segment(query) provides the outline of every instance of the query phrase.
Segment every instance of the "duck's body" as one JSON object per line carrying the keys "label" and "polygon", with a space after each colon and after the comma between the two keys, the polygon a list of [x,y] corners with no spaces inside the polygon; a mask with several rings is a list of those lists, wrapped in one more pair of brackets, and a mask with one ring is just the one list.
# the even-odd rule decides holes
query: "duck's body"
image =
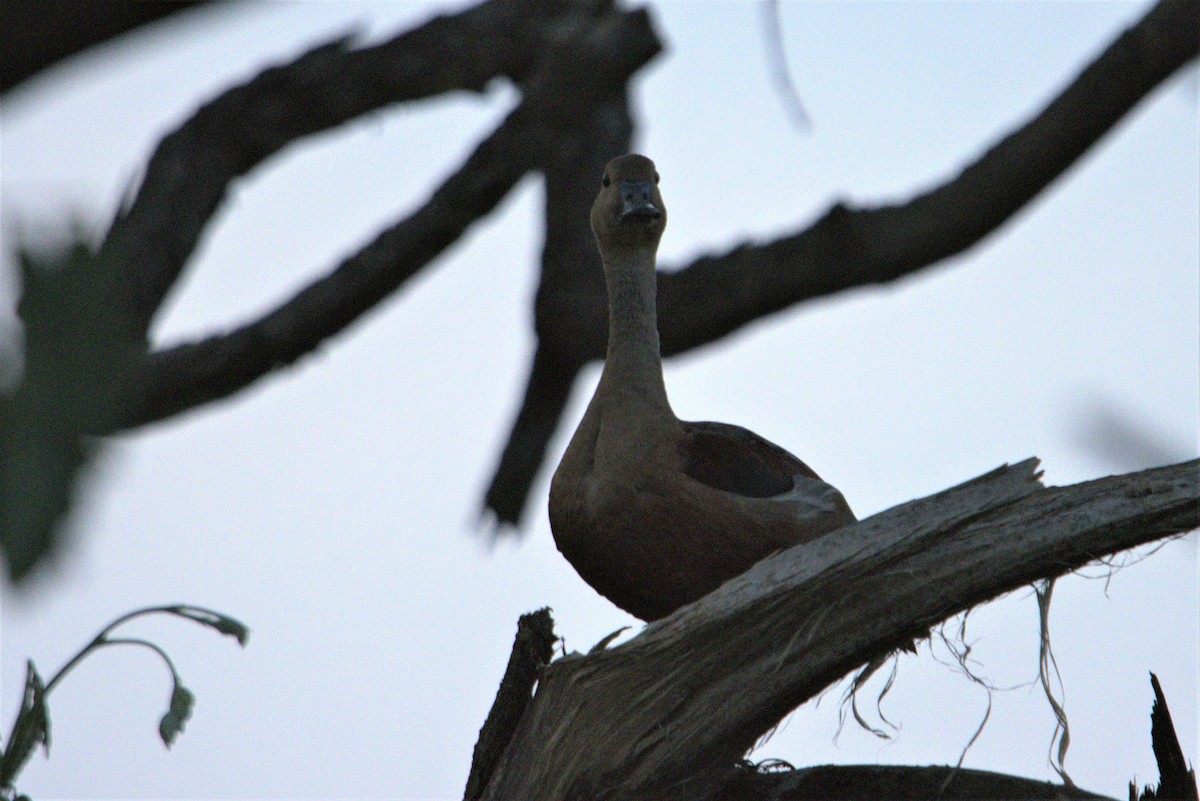
{"label": "duck's body", "polygon": [[819,536],[855,520],[842,495],[792,454],[745,429],[720,423],[679,421],[672,412],[663,383],[655,309],[655,255],[666,218],[652,161],[632,154],[610,162],[591,217],[605,267],[610,307],[608,354],[598,388],[553,477],[550,494],[550,521],[558,548],[592,588],[642,620],[655,620],[706,594],[772,552]]}

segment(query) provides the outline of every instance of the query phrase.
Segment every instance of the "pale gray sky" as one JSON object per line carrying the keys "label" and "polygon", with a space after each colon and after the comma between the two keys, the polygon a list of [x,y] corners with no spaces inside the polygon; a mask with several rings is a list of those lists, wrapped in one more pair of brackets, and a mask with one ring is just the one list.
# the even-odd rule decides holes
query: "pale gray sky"
{"label": "pale gray sky", "polygon": [[[27,594],[4,593],[0,718],[6,731],[18,704],[26,656],[49,675],[109,619],[136,606],[187,600],[243,618],[254,630],[247,650],[181,621],[136,626],[167,646],[199,701],[185,733],[168,753],[154,731],[167,702],[168,678],[147,653],[110,650],[86,664],[52,696],[53,755],[32,758],[19,787],[38,798],[461,797],[473,745],[503,670],[519,614],[549,604],[568,648],[582,650],[631,619],[589,589],[555,551],[544,512],[548,475],[540,477],[525,539],[488,549],[474,526],[476,507],[516,409],[532,344],[530,306],[540,245],[542,189],[530,179],[495,214],[391,302],[297,367],[229,401],[122,439],[78,515],[74,542]],[[1039,200],[974,250],[909,280],[804,306],[669,363],[667,387],[680,417],[738,422],[794,451],[839,486],[861,517],[1033,454],[1044,459],[1047,482],[1061,485],[1146,465],[1114,463],[1089,441],[1102,415],[1122,415],[1181,459],[1196,453],[1198,366],[1197,106],[1195,68],[1166,85]],[[674,1],[650,5],[669,49],[635,84],[639,149],[657,160],[672,218],[661,249],[664,265],[799,228],[839,199],[866,204],[900,200],[950,175],[1047,100],[1145,7],[1146,3],[784,3],[782,21],[793,77],[816,124],[810,137],[796,132],[769,81],[758,4]],[[160,28],[58,69],[4,103],[0,153],[4,248],[18,229],[42,237],[69,216],[105,221],[159,137],[219,91],[348,28],[384,37],[447,7],[436,3],[246,4]],[[288,149],[236,186],[154,334],[165,343],[228,328],[277,302],[424,198],[512,106],[514,92],[498,87],[483,97],[460,96],[393,110]],[[1197,759],[1197,555],[1195,534],[1104,580],[1062,579],[1050,618],[1073,736],[1066,767],[1080,786],[1122,798],[1129,778],[1157,779],[1149,741],[1150,669],[1161,677],[1187,755]],[[882,711],[902,728],[886,743],[848,723],[835,744],[839,687],[795,713],[759,754],[797,763],[954,763],[987,707],[984,694],[924,649],[904,658]],[[1053,716],[1036,687],[996,693],[990,722],[964,764],[1047,779]],[[1036,676],[1037,609],[1025,590],[971,615],[977,671],[1002,687]],[[571,405],[573,426],[598,375],[593,369]]]}

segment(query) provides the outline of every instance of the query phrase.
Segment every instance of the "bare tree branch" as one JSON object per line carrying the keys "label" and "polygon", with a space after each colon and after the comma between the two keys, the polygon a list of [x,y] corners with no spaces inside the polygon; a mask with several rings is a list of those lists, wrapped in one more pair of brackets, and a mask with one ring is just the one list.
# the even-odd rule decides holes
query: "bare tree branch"
{"label": "bare tree branch", "polygon": [[1058,488],[1042,488],[1033,459],[993,472],[933,496],[903,504],[824,537],[770,557],[702,599],[653,624],[630,641],[603,653],[560,659],[546,669],[533,702],[489,788],[486,798],[705,798],[753,742],[786,714],[856,667],[928,634],[931,625],[1040,578],[1062,575],[1095,559],[1200,526],[1200,460]]}
{"label": "bare tree branch", "polygon": [[[421,208],[269,314],[232,332],[149,354],[131,388],[127,408],[104,432],[156,421],[236,392],[272,371],[289,365],[383,300],[462,235],[473,222],[489,213],[526,172],[541,167],[553,153],[569,152],[574,129],[592,119],[601,130],[616,128],[627,142],[629,125],[623,99],[624,83],[661,48],[644,12],[617,13],[604,18],[574,19],[574,37],[562,39],[563,19],[558,19],[557,42],[530,46],[532,21],[516,12],[526,4],[499,0],[452,17],[443,17],[380,46],[351,52],[342,41],[318,48],[285,67],[273,68],[208,105],[159,147],[133,209],[117,220],[105,246],[143,274],[137,305],[146,324],[174,280],[230,180],[290,140],[387,102],[458,87],[479,89],[495,74],[512,74],[527,83],[523,101]],[[313,118],[282,125],[261,116],[296,107],[333,105]],[[224,159],[214,156],[260,128],[272,129],[266,139]],[[488,54],[481,60],[455,51],[468,45]],[[535,72],[527,73],[533,52],[539,56]],[[351,95],[328,105],[326,96]],[[192,221],[164,230],[180,219]],[[622,98],[615,107],[606,97]],[[476,63],[474,71],[458,65]],[[218,161],[212,170],[200,165]]]}
{"label": "bare tree branch", "polygon": [[540,19],[524,14],[536,5],[522,0],[494,0],[453,16],[437,17],[422,26],[377,46],[353,49],[348,39],[339,39],[311,51],[289,64],[268,69],[249,82],[226,92],[203,107],[179,129],[165,137],[148,163],[144,180],[130,207],[117,214],[100,254],[121,271],[128,288],[132,314],[146,327],[192,252],[205,225],[221,203],[231,182],[289,143],[393,103],[458,90],[482,91],[498,75],[524,77],[536,50],[530,48],[531,21]]}
{"label": "bare tree branch", "polygon": [[531,699],[534,685],[542,668],[551,660],[556,637],[553,630],[553,620],[547,607],[521,616],[509,661],[494,703],[482,728],[475,748],[464,797],[464,801],[472,801],[480,797],[506,748],[517,725]]}
{"label": "bare tree branch", "polygon": [[[83,413],[79,431],[107,433],[163,418],[234,393],[274,370],[289,365],[385,298],[490,210],[525,172],[540,168],[547,177],[547,237],[535,314],[539,342],[525,397],[485,500],[501,521],[517,523],[580,368],[603,355],[606,322],[601,275],[586,223],[596,164],[628,146],[630,125],[624,93],[628,78],[661,48],[644,12],[621,12],[608,0],[493,0],[458,14],[439,18],[382,44],[355,48],[343,39],[316,49],[287,66],[275,67],[207,104],[158,147],[134,202],[118,214],[95,260],[109,280],[101,288],[106,304],[129,309],[129,330],[122,334],[122,361],[146,331],[231,183],[284,145],[382,106],[455,89],[481,91],[493,77],[507,76],[523,86],[524,102],[423,207],[271,313],[232,332],[135,358],[121,402]],[[1197,52],[1198,11],[1195,0],[1164,0],[1117,41],[1038,117],[1000,143],[954,180],[902,206],[852,212],[840,204],[805,232],[694,263],[680,272],[660,274],[660,316],[664,349],[669,355],[721,337],[746,323],[805,299],[863,284],[892,280],[969,247],[1005,221],[1087,150],[1146,94]],[[70,438],[70,425],[55,433]]]}
{"label": "bare tree branch", "polygon": [[1121,35],[1060,94],[1030,121],[1013,131],[952,180],[898,206],[853,209],[839,203],[809,229],[764,245],[743,246],[719,257],[699,259],[680,271],[660,276],[660,315],[664,353],[677,353],[727,335],[743,325],[806,300],[860,286],[890,282],[967,250],[1006,222],[1085,154],[1146,96],[1200,52],[1200,4],[1192,0],[1161,0],[1141,21]]}
{"label": "bare tree branch", "polygon": [[[271,371],[290,364],[376,305],[496,206],[523,174],[550,163],[565,143],[580,141],[575,129],[598,129],[627,142],[629,126],[623,91],[631,75],[662,49],[645,11],[620,12],[610,0],[492,0],[460,14],[438,18],[378,46],[355,48],[346,40],[333,41],[219,96],[161,142],[132,203],[118,213],[98,252],[74,248],[70,271],[46,281],[27,280],[20,310],[28,329],[24,381],[0,405],[0,544],[13,579],[24,577],[53,546],[86,458],[82,438],[157,420],[236,392]],[[458,89],[481,91],[492,78],[504,75],[523,88],[523,101],[422,208],[266,316],[231,333],[147,355],[146,335],[154,315],[181,272],[231,182],[291,142],[391,103]]]}
{"label": "bare tree branch", "polygon": [[[587,361],[578,359],[582,337],[604,337],[607,309],[602,271],[590,228],[589,216],[597,179],[609,159],[628,151],[633,127],[624,93],[596,106],[594,113],[548,154],[543,169],[546,186],[546,233],[534,317],[539,339],[522,404],[485,499],[485,509],[491,509],[499,523],[516,524],[559,421],[578,372]],[[568,305],[572,313],[562,313]]]}
{"label": "bare tree branch", "polygon": [[[902,205],[854,210],[840,203],[809,228],[762,245],[744,245],[722,255],[698,259],[681,270],[659,273],[658,311],[663,354],[673,355],[720,338],[748,323],[803,301],[852,288],[895,280],[969,249],[1003,224],[1067,170],[1155,88],[1200,52],[1200,5],[1194,0],[1161,0],[1139,22],[1120,36],[1041,112],[998,143],[956,177]],[[577,280],[575,289],[563,286],[538,301],[539,319],[582,320],[593,328],[584,332],[539,324],[540,346],[561,354],[559,362],[581,364],[604,357],[606,320],[594,321],[606,306],[593,295],[591,276]],[[508,487],[503,508],[490,505],[504,521],[517,522],[537,470],[530,470],[530,459],[539,461],[549,434],[536,441],[523,429],[512,434],[491,487]],[[562,412],[548,404],[518,413],[518,420],[538,419],[545,427]],[[515,453],[522,446],[535,450],[524,454]]]}
{"label": "bare tree branch", "polygon": [[494,514],[497,527],[493,533],[497,535],[507,533],[506,527],[517,524],[526,504],[531,486],[544,460],[550,440],[557,429],[580,367],[576,361],[558,362],[540,346],[535,352],[522,403],[490,485],[484,497],[483,515]]}
{"label": "bare tree branch", "polygon": [[5,93],[59,61],[145,25],[205,3],[192,0],[142,0],[136,3],[125,0],[91,0],[85,3],[74,0],[16,0],[5,4],[4,14],[0,14],[0,40],[6,44],[0,52],[0,94]]}
{"label": "bare tree branch", "polygon": [[[915,767],[892,765],[830,765],[797,769],[787,765],[758,765],[745,761],[736,765],[715,796],[715,801],[798,801],[808,799],[857,801],[880,798],[951,798],[967,801],[1022,799],[1106,799],[1076,787],[985,771],[951,767]],[[531,699],[534,683],[551,657],[554,642],[553,621],[547,608],[521,616],[509,663],[475,749],[464,801],[478,800],[514,734]],[[592,649],[603,649],[603,641]]]}
{"label": "bare tree branch", "polygon": [[1151,736],[1152,748],[1159,770],[1160,779],[1156,788],[1146,787],[1140,792],[1134,782],[1130,782],[1129,795],[1130,801],[1198,801],[1198,792],[1195,772],[1189,765],[1183,754],[1162,687],[1156,675],[1151,671],[1150,680],[1155,699],[1151,709]]}
{"label": "bare tree branch", "polygon": [[266,316],[233,332],[150,355],[126,417],[115,422],[118,428],[163,418],[238,391],[269,372],[288,365],[340,331],[383,300],[462,235],[471,224],[491,211],[526,172],[538,168],[575,126],[592,117],[592,109],[615,91],[619,96],[627,78],[658,51],[659,46],[645,14],[631,13],[613,18],[612,23],[591,29],[590,35],[555,48],[530,79],[525,98],[492,135],[479,145],[459,170],[441,186],[421,209],[379,235],[372,243]]}

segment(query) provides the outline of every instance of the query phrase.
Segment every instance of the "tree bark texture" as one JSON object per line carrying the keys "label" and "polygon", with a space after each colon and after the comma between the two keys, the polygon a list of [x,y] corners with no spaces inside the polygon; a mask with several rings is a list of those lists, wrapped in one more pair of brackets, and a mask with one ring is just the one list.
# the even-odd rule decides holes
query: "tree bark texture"
{"label": "tree bark texture", "polygon": [[647,627],[636,638],[604,652],[561,658],[545,669],[534,697],[484,798],[492,799],[666,799],[711,797],[740,757],[785,715],[857,667],[926,636],[932,626],[960,612],[1036,580],[1062,575],[1101,557],[1200,527],[1200,460],[1062,487],[1044,488],[1033,459],[995,471],[930,497],[903,504],[813,541],[771,556],[700,600]]}
{"label": "tree bark texture", "polygon": [[473,801],[480,797],[505,750],[515,728],[529,703],[532,691],[541,670],[550,661],[557,638],[553,631],[553,622],[548,608],[523,615],[518,622],[518,630],[507,667],[494,703],[482,728],[474,752],[463,801]]}
{"label": "tree bark texture", "polygon": [[1198,801],[1199,796],[1195,773],[1185,757],[1179,742],[1177,733],[1171,718],[1164,691],[1156,675],[1151,671],[1150,680],[1155,699],[1151,711],[1151,735],[1152,747],[1159,770],[1160,780],[1156,787],[1147,787],[1140,792],[1135,783],[1130,782],[1129,793],[1130,801]]}

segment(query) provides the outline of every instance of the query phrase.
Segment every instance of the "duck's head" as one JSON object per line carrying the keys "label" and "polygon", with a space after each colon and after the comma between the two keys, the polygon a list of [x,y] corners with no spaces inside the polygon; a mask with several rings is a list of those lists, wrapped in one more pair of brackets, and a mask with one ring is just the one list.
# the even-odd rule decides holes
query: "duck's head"
{"label": "duck's head", "polygon": [[590,218],[592,227],[601,251],[647,248],[656,249],[666,224],[666,210],[658,187],[659,176],[652,161],[642,155],[630,154],[615,158],[607,164],[601,182],[601,188],[592,208]]}

